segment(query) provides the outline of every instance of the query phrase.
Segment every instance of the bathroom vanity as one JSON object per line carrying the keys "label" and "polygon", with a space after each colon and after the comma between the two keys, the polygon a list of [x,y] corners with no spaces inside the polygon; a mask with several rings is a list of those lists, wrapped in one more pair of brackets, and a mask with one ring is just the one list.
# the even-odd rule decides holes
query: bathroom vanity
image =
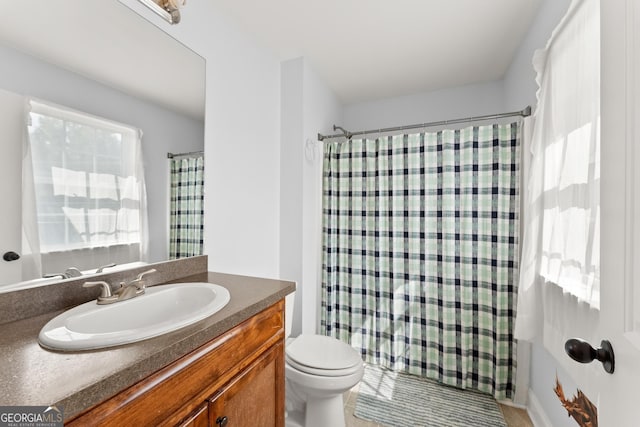
{"label": "bathroom vanity", "polygon": [[172,283],[202,281],[224,286],[232,296],[228,305],[207,319],[161,336],[122,346],[85,352],[55,352],[43,349],[37,344],[37,335],[42,326],[63,310],[59,310],[0,324],[0,362],[4,366],[0,375],[0,405],[54,405],[64,408],[65,425],[75,426],[94,425],[121,425],[246,426],[284,426],[284,297],[295,290],[294,282],[203,272],[168,280]]}
{"label": "bathroom vanity", "polygon": [[121,426],[126,425],[141,425],[223,426],[227,424],[239,426],[280,426],[284,424],[284,391],[283,370],[284,304],[282,300],[248,319],[239,325],[102,403],[75,417],[68,422],[68,426],[105,425]]}

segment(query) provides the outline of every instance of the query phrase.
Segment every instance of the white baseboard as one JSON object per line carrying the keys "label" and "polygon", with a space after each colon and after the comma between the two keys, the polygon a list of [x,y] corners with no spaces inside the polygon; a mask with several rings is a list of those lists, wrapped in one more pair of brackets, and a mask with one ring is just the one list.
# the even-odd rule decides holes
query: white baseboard
{"label": "white baseboard", "polygon": [[520,409],[526,410],[528,409],[526,405],[514,403],[513,401],[509,400],[498,400],[497,402],[502,405],[508,406]]}
{"label": "white baseboard", "polygon": [[553,427],[553,426],[542,406],[532,390],[530,388],[528,391],[528,400],[527,411],[532,422],[535,427]]}

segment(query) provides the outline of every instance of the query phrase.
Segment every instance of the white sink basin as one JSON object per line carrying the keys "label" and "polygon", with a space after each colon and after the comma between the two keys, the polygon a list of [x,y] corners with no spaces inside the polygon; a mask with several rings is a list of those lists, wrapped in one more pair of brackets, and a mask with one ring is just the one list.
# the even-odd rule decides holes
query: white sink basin
{"label": "white sink basin", "polygon": [[128,300],[106,305],[97,305],[95,300],[75,307],[57,316],[47,323],[40,332],[38,340],[43,347],[58,350],[69,351],[97,349],[135,342],[167,333],[202,320],[221,310],[230,300],[230,294],[223,286],[207,283],[182,283],[180,284],[164,285],[147,288],[145,294]]}

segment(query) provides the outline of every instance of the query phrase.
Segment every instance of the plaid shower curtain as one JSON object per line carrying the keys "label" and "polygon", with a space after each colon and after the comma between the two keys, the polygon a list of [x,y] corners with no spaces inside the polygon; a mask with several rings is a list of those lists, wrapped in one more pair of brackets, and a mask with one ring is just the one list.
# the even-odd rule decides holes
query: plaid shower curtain
{"label": "plaid shower curtain", "polygon": [[395,370],[433,378],[451,386],[482,391],[501,399],[510,398],[515,388],[515,343],[513,337],[517,289],[520,123],[502,125],[474,126],[465,129],[325,143],[323,189],[323,244],[321,329],[324,333],[347,342],[360,351],[365,361]]}
{"label": "plaid shower curtain", "polygon": [[204,226],[203,222],[204,184],[204,156],[199,157],[170,159],[170,174],[171,178],[170,199],[170,236],[169,255],[170,259],[189,257],[203,254],[203,238]]}

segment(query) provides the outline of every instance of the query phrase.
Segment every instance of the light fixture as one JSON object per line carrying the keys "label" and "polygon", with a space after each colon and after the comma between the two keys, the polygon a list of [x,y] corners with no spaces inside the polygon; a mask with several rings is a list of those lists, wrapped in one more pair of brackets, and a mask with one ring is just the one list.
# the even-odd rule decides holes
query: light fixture
{"label": "light fixture", "polygon": [[171,24],[176,24],[180,22],[181,15],[179,10],[186,2],[186,0],[137,0],[139,1],[164,19]]}

